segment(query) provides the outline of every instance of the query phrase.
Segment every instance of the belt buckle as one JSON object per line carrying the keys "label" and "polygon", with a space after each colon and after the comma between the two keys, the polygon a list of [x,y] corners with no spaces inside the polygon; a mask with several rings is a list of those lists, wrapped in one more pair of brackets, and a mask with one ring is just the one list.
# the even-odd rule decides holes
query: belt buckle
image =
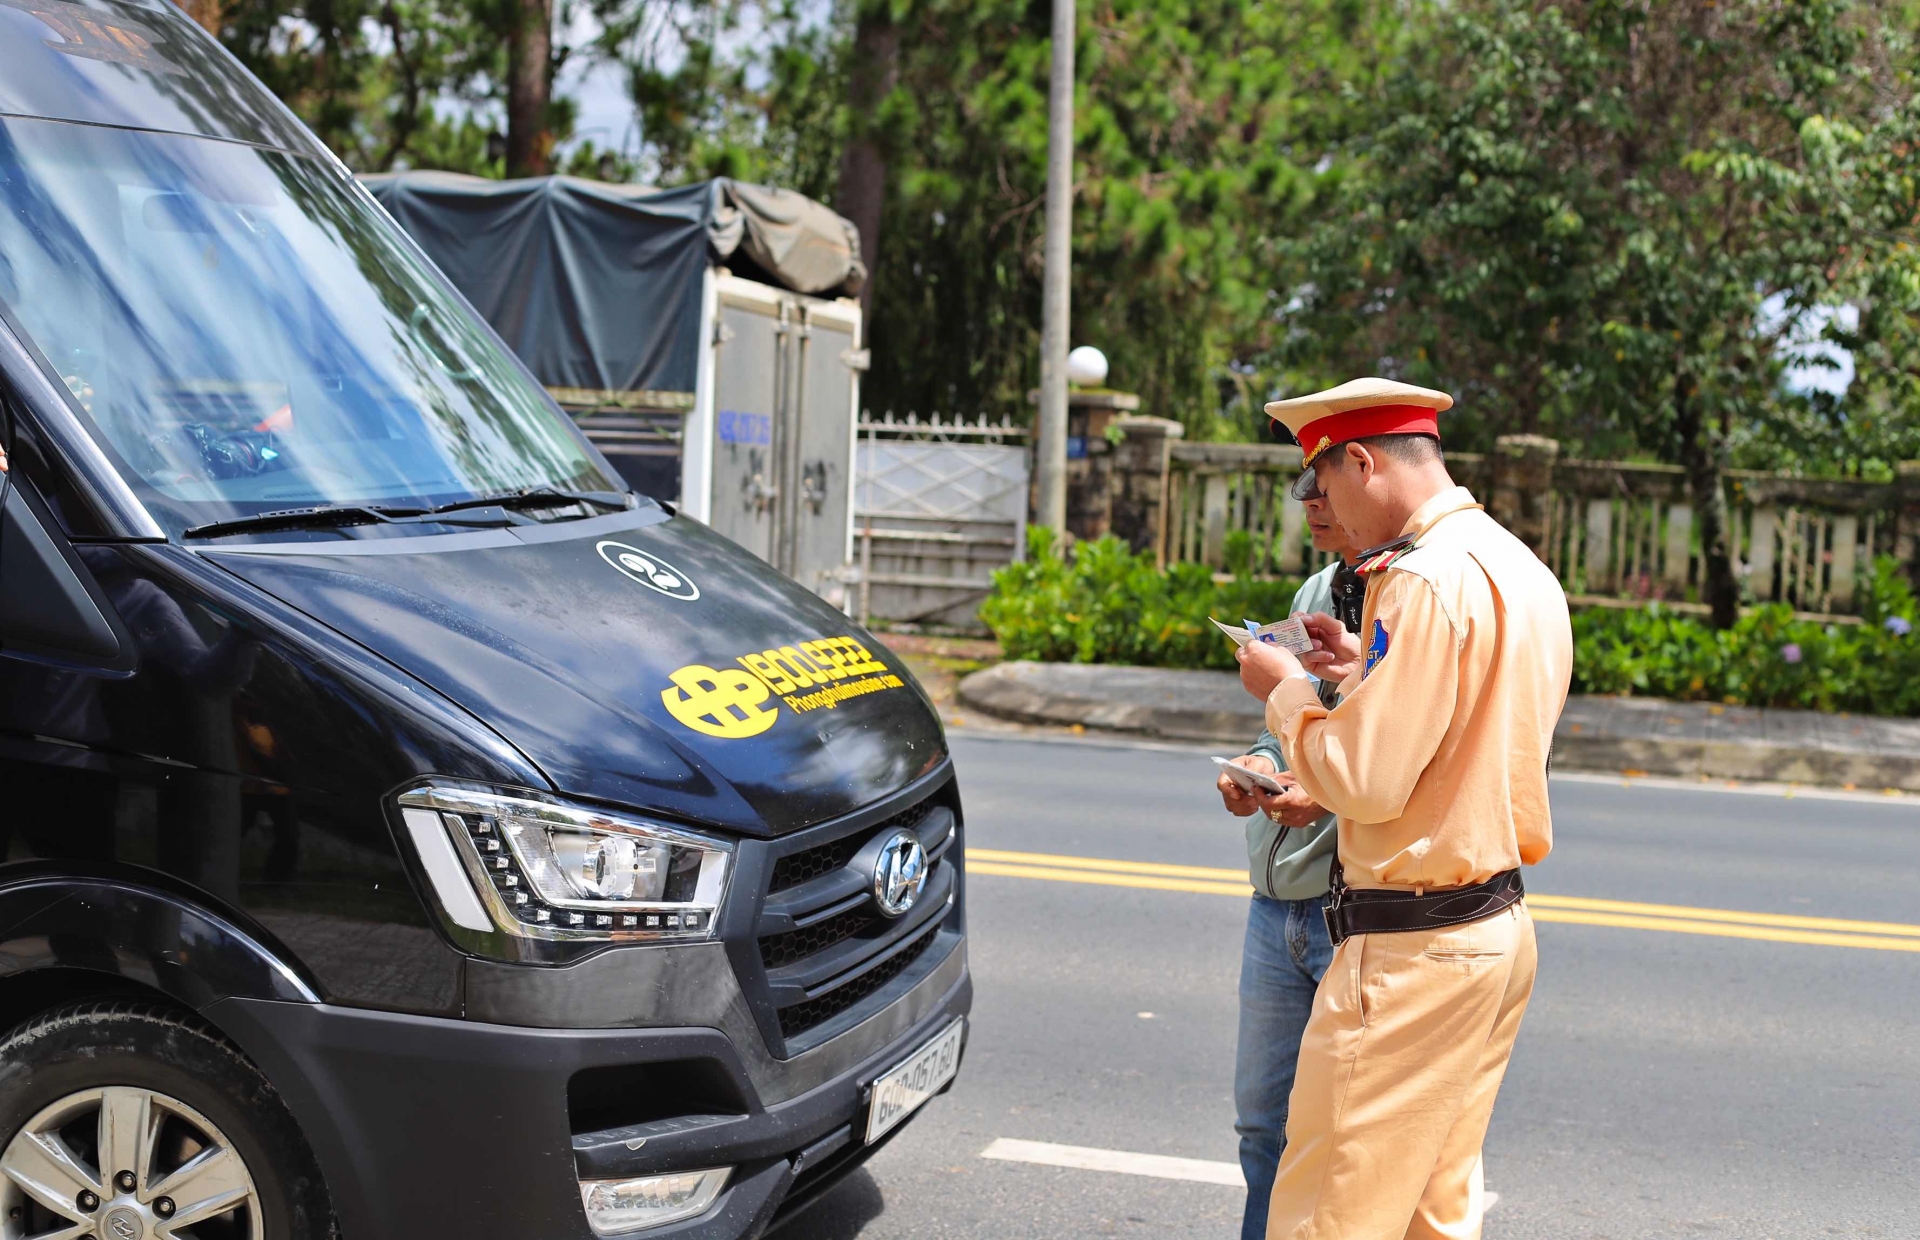
{"label": "belt buckle", "polygon": [[1342,920],[1340,916],[1343,907],[1342,892],[1335,891],[1324,905],[1322,910],[1331,946],[1338,947],[1347,936],[1342,929]]}

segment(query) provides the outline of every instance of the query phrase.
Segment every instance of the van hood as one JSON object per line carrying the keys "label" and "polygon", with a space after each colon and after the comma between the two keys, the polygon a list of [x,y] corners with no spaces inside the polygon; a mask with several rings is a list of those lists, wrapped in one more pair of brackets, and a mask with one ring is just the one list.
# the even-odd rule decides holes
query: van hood
{"label": "van hood", "polygon": [[451,534],[240,545],[199,551],[252,585],[373,650],[473,713],[538,763],[558,792],[756,835],[780,834],[856,810],[936,770],[948,753],[933,705],[897,658],[835,608],[695,520],[644,510],[583,520]]}

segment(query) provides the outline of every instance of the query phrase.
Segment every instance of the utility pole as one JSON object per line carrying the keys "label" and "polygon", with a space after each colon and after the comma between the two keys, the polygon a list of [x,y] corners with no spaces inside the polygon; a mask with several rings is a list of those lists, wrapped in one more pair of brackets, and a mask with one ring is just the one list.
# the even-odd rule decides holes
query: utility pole
{"label": "utility pole", "polygon": [[1043,288],[1043,311],[1036,466],[1038,487],[1036,522],[1063,533],[1066,522],[1067,359],[1070,327],[1070,256],[1072,197],[1074,72],[1076,0],[1052,0],[1052,52]]}

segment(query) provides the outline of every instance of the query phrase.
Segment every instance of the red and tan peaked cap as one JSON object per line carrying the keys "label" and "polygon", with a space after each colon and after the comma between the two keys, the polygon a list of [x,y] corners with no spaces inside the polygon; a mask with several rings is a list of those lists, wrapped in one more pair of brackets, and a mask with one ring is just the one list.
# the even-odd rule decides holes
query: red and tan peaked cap
{"label": "red and tan peaked cap", "polygon": [[1437,414],[1453,407],[1453,398],[1444,392],[1377,377],[1359,378],[1317,393],[1266,403],[1264,412],[1287,427],[1302,448],[1307,466],[1327,448],[1357,439],[1384,434],[1424,434],[1439,437]]}

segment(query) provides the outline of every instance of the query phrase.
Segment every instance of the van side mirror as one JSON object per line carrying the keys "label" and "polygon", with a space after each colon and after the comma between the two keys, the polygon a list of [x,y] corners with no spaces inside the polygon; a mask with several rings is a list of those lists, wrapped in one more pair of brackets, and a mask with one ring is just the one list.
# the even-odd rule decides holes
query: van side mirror
{"label": "van side mirror", "polygon": [[120,655],[120,644],[111,625],[62,547],[63,539],[49,533],[27,503],[21,489],[7,481],[0,488],[0,649],[24,648],[23,652],[80,658],[88,661],[111,660]]}

